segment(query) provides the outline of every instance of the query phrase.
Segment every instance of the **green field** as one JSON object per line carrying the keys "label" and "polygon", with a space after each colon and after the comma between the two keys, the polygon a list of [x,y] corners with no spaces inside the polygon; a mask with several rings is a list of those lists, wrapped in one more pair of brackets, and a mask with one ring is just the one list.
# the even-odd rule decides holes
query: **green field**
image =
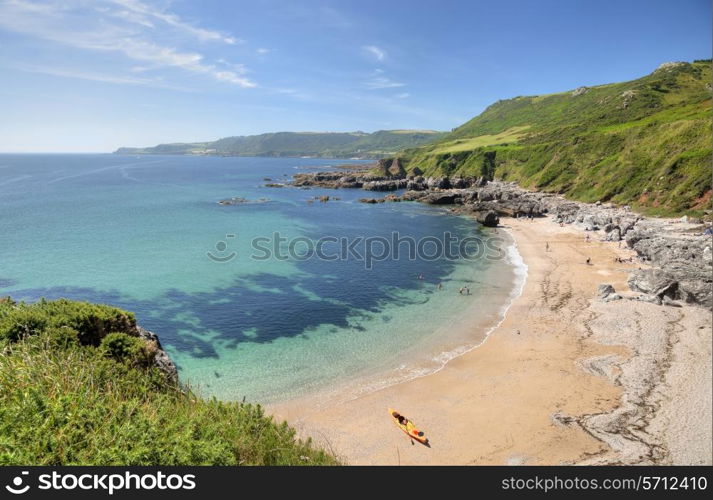
{"label": "green field", "polygon": [[514,142],[524,136],[524,132],[529,128],[529,124],[524,126],[516,126],[506,130],[498,134],[486,134],[464,139],[457,139],[450,141],[441,142],[431,151],[437,154],[458,152],[463,151],[469,151],[481,147],[501,144],[505,143]]}

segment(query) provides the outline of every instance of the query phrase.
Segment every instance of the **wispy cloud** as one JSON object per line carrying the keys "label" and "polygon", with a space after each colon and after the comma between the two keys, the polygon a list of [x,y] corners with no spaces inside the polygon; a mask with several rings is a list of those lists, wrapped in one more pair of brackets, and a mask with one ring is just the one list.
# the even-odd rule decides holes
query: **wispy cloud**
{"label": "wispy cloud", "polygon": [[124,8],[124,16],[128,13],[135,15],[132,19],[140,24],[152,24],[147,20],[152,18],[163,22],[186,33],[204,41],[218,41],[232,45],[243,41],[232,36],[226,35],[216,31],[210,30],[195,26],[182,20],[177,15],[158,9],[138,0],[110,0],[112,3]]}
{"label": "wispy cloud", "polygon": [[[245,77],[244,72],[217,66],[206,61],[202,54],[192,51],[183,51],[156,41],[160,34],[152,20],[157,20],[166,24],[172,39],[179,35],[206,41],[218,41],[229,44],[237,43],[237,39],[217,32],[197,27],[185,22],[175,15],[151,7],[137,0],[106,0],[101,3],[93,2],[97,19],[87,19],[86,5],[80,0],[63,4],[40,3],[23,0],[7,0],[0,3],[0,29],[11,31],[88,51],[117,52],[134,61],[140,62],[144,70],[162,68],[177,68],[190,73],[203,75],[246,88],[257,87],[256,83]],[[123,10],[116,10],[117,5]]]}
{"label": "wispy cloud", "polygon": [[160,78],[146,78],[129,76],[105,74],[93,72],[88,72],[70,68],[52,68],[39,66],[25,65],[15,65],[12,69],[28,72],[68,78],[73,78],[112,84],[125,85],[132,85],[153,87],[184,91],[188,92],[190,89],[170,84],[164,81]]}
{"label": "wispy cloud", "polygon": [[385,60],[387,56],[387,54],[385,50],[377,46],[373,45],[369,45],[361,47],[365,51],[377,61],[381,62]]}
{"label": "wispy cloud", "polygon": [[277,94],[289,96],[297,100],[302,101],[311,101],[315,99],[311,94],[292,88],[276,88],[271,91]]}
{"label": "wispy cloud", "polygon": [[271,49],[265,48],[259,48],[255,50],[258,55],[264,55],[269,53],[270,51],[271,53]]}
{"label": "wispy cloud", "polygon": [[394,81],[387,77],[378,76],[364,82],[364,86],[368,89],[373,90],[403,87],[407,85],[404,83]]}
{"label": "wispy cloud", "polygon": [[406,92],[398,94],[395,97],[399,99],[404,99],[410,97],[411,94]]}

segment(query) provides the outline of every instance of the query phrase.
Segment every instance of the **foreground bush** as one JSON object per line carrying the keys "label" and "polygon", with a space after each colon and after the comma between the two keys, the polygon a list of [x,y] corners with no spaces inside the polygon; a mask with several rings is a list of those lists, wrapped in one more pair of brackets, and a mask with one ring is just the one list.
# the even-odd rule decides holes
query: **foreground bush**
{"label": "foreground bush", "polygon": [[259,405],[205,400],[167,380],[166,375],[145,360],[152,353],[150,344],[132,335],[135,324],[132,315],[114,308],[68,301],[44,302],[32,305],[16,304],[7,300],[0,303],[0,465],[183,465],[194,464],[217,465],[259,465],[334,464],[336,460],[311,444],[296,439],[294,430],[267,417]]}

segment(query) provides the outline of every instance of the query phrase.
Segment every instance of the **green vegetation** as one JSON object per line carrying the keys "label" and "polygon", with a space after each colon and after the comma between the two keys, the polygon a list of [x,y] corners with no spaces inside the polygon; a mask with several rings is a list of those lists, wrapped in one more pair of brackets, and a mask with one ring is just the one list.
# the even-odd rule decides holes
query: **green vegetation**
{"label": "green vegetation", "polygon": [[303,156],[345,158],[357,157],[362,158],[378,158],[394,154],[402,149],[420,146],[443,137],[446,133],[424,130],[394,130],[390,131],[378,131],[370,134],[361,132],[344,133],[286,132],[272,133],[250,136],[229,137],[210,142],[164,144],[148,148],[119,148],[116,154],[192,154],[228,156],[252,156],[297,157]]}
{"label": "green vegetation", "polygon": [[188,389],[171,382],[152,362],[157,346],[138,337],[133,315],[114,307],[65,300],[43,301],[28,306],[3,298],[0,302],[0,465],[290,465],[337,464],[336,460],[310,443],[297,440],[293,429],[266,416],[260,406],[243,403],[228,403],[202,399]]}
{"label": "green vegetation", "polygon": [[440,142],[438,146],[438,151],[442,153],[453,153],[463,151],[471,151],[479,147],[507,143],[515,141],[523,137],[524,133],[530,126],[516,126],[497,134],[485,134],[473,137],[457,139]]}
{"label": "green vegetation", "polygon": [[647,76],[633,81],[579,89],[569,92],[530,97],[518,97],[494,103],[481,114],[434,143],[399,153],[407,172],[417,168],[431,176],[445,175],[482,176],[518,182],[523,187],[565,194],[569,197],[587,202],[606,201],[629,205],[650,215],[700,214],[710,208],[712,139],[711,60],[666,64]]}

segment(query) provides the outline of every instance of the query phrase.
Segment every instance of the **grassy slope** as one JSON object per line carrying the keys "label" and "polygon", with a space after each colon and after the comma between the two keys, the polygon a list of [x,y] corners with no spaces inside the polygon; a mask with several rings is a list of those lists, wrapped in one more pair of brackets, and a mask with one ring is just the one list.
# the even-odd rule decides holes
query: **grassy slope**
{"label": "grassy slope", "polygon": [[136,325],[132,314],[111,307],[68,301],[43,302],[28,306],[5,300],[0,302],[0,465],[241,465],[287,465],[336,464],[335,459],[306,442],[296,440],[294,431],[284,423],[278,424],[264,414],[260,406],[201,399],[189,390],[167,382],[162,373],[152,365],[152,345],[131,335]]}
{"label": "grassy slope", "polygon": [[600,200],[628,204],[648,214],[698,214],[710,207],[711,185],[711,89],[711,65],[709,60],[660,69],[649,75],[634,81],[593,87],[578,95],[570,92],[531,97],[518,97],[498,102],[436,143],[402,152],[407,170],[418,167],[427,175],[492,175],[496,178],[515,181],[524,187],[562,193],[572,198],[591,202]]}
{"label": "grassy slope", "polygon": [[358,132],[349,133],[283,132],[247,136],[227,137],[213,142],[164,144],[149,148],[121,148],[116,152],[124,154],[179,154],[202,153],[237,156],[301,156],[350,157],[354,156],[379,157],[392,154],[406,148],[416,147],[436,140],[443,137],[444,133],[431,131],[413,130],[395,130],[393,131],[379,131],[369,134]]}

